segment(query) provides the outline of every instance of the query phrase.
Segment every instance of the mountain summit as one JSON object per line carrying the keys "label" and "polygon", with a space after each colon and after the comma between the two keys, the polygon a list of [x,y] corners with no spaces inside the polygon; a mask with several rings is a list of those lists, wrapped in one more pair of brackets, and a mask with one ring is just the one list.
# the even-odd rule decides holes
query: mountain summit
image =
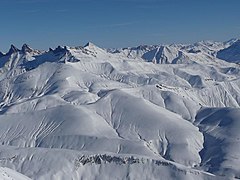
{"label": "mountain summit", "polygon": [[83,46],[86,48],[87,47],[92,48],[93,47],[97,47],[94,43],[90,42],[89,42]]}
{"label": "mountain summit", "polygon": [[28,53],[33,52],[33,49],[28,45],[27,44],[23,44],[21,51],[25,53]]}
{"label": "mountain summit", "polygon": [[16,53],[20,51],[18,48],[13,45],[12,44],[9,50],[6,54],[6,55],[10,55]]}

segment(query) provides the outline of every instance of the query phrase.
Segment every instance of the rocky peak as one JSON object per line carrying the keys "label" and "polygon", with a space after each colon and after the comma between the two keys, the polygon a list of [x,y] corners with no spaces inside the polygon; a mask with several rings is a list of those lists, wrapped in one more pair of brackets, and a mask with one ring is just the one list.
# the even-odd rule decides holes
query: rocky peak
{"label": "rocky peak", "polygon": [[33,50],[29,45],[25,44],[21,47],[23,48],[20,50],[24,53],[28,53],[27,52],[29,53],[33,51]]}
{"label": "rocky peak", "polygon": [[5,55],[11,55],[11,54],[19,52],[19,49],[13,45],[12,44],[7,54]]}
{"label": "rocky peak", "polygon": [[83,47],[90,47],[88,48],[95,47],[97,46],[91,42],[89,42]]}

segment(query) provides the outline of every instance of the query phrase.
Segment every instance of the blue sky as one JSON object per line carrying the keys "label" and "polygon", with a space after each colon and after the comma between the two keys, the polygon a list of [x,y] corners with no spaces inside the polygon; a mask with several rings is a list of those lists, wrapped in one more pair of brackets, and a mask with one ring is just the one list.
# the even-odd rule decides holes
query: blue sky
{"label": "blue sky", "polygon": [[32,47],[40,49],[45,49],[59,45],[68,45],[72,46],[83,45],[89,41],[91,41],[102,47],[117,47],[136,46],[142,44],[150,44],[189,43],[207,39],[223,41],[236,37],[240,38],[240,0],[0,0],[0,50],[6,52],[11,43],[19,47],[24,43],[28,43]]}

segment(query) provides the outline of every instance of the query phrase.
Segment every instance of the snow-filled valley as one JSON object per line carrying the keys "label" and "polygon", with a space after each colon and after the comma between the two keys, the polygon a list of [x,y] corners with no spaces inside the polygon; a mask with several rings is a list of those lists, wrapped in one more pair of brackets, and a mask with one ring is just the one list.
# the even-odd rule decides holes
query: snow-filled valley
{"label": "snow-filled valley", "polygon": [[86,46],[72,47],[59,47],[45,51],[35,50],[26,45],[19,49],[12,45],[8,53],[0,53],[0,179],[12,179],[57,180],[86,179],[90,180],[121,179],[181,179],[198,180],[240,179],[240,49],[240,40],[234,39],[226,42],[203,41],[186,45],[182,44],[142,46],[116,49],[103,49],[89,42]]}

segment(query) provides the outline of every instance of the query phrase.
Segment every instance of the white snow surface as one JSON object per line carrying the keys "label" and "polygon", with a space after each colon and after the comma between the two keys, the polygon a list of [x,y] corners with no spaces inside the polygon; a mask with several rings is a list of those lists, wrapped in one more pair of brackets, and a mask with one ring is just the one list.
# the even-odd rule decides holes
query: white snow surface
{"label": "white snow surface", "polygon": [[31,180],[31,179],[17,172],[5,167],[0,167],[0,180]]}
{"label": "white snow surface", "polygon": [[240,40],[231,40],[226,42],[203,41],[189,45],[178,44],[149,46],[145,45],[131,48],[111,49],[104,49],[90,43],[82,47],[59,47],[45,51],[34,50],[25,44],[21,50],[12,45],[8,53],[0,53],[0,167],[0,179],[26,179],[30,178],[35,180],[122,179],[205,179],[240,179],[239,133],[240,123],[240,68],[239,64],[240,50],[236,44]]}

